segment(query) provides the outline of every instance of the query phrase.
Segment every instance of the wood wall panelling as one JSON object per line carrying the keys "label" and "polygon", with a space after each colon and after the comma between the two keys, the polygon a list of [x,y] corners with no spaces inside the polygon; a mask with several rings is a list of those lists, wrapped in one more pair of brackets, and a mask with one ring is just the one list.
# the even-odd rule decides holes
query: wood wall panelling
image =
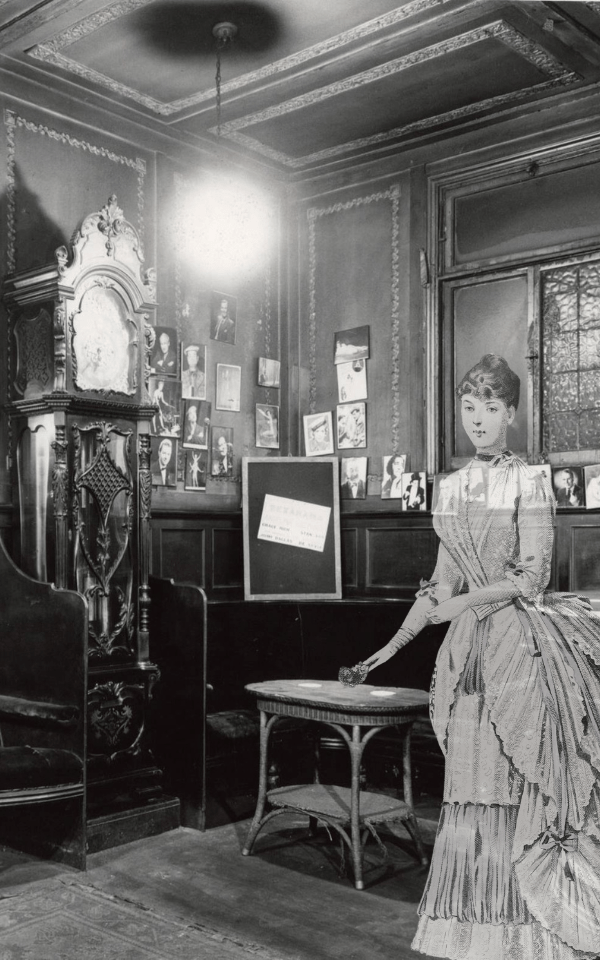
{"label": "wood wall panelling", "polygon": [[410,436],[411,385],[408,378],[409,360],[402,348],[409,315],[409,291],[406,279],[410,268],[409,235],[409,180],[403,177],[402,182],[359,195],[340,191],[335,200],[309,207],[307,211],[306,244],[300,244],[301,273],[306,279],[306,289],[299,292],[298,320],[302,367],[308,371],[307,391],[299,393],[299,414],[335,409],[338,402],[337,376],[333,359],[334,333],[357,326],[369,325],[371,338],[371,351],[367,366],[368,397],[367,404],[367,447],[348,451],[348,455],[370,456],[369,472],[381,475],[381,457],[392,452],[409,452]]}
{"label": "wood wall panelling", "polygon": [[408,523],[395,525],[381,525],[368,527],[366,531],[366,574],[365,593],[370,594],[392,594],[396,596],[413,595],[421,579],[429,579],[433,572],[436,562],[438,538],[432,528]]}
{"label": "wood wall panelling", "polygon": [[570,573],[569,590],[585,592],[587,590],[598,592],[600,588],[600,514],[595,513],[587,524],[575,523],[570,527],[570,562],[569,567]]}
{"label": "wood wall panelling", "polygon": [[212,545],[210,562],[211,566],[210,584],[215,594],[220,591],[234,589],[243,589],[243,534],[241,525],[233,528],[213,528],[211,541]]}
{"label": "wood wall panelling", "polygon": [[178,581],[193,583],[204,588],[206,584],[206,574],[205,553],[206,531],[203,525],[195,521],[172,519],[152,522],[152,563],[154,575],[172,578]]}
{"label": "wood wall panelling", "polygon": [[358,569],[359,561],[358,557],[359,545],[359,531],[357,527],[344,526],[341,530],[342,574],[342,582],[344,590],[354,590],[358,589]]}

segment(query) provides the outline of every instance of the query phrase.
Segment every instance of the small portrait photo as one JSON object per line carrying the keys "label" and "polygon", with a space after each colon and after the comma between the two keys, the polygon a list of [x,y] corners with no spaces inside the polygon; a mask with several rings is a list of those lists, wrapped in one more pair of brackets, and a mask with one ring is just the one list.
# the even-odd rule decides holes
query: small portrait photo
{"label": "small portrait photo", "polygon": [[279,407],[275,405],[260,404],[256,404],[256,446],[260,448],[266,448],[279,449]]}
{"label": "small portrait photo", "polygon": [[584,466],[585,495],[585,501],[587,509],[596,509],[600,508],[600,463],[593,465]]}
{"label": "small portrait photo", "polygon": [[258,386],[280,388],[280,361],[263,357],[259,357],[258,362]]}
{"label": "small portrait photo", "polygon": [[183,398],[191,398],[206,399],[206,346],[200,343],[181,344],[181,381]]}
{"label": "small portrait photo", "polygon": [[408,472],[403,475],[403,491],[402,500],[403,510],[420,511],[426,510],[426,476],[425,472],[418,472]]}
{"label": "small portrait photo", "polygon": [[230,344],[235,344],[236,338],[236,327],[237,301],[235,297],[220,292],[214,291],[211,294],[210,333],[211,339]]}
{"label": "small portrait photo", "polygon": [[541,464],[535,464],[529,465],[529,469],[533,472],[539,474],[544,475],[551,484],[552,482],[552,470],[551,465],[547,463]]}
{"label": "small portrait photo", "polygon": [[211,476],[231,477],[233,474],[233,429],[227,427],[213,426],[212,431],[211,458]]}
{"label": "small portrait photo", "polygon": [[208,458],[208,452],[204,450],[193,450],[186,453],[185,459],[184,490],[201,491],[206,491],[206,482]]}
{"label": "small portrait photo", "polygon": [[177,377],[178,371],[178,350],[177,333],[174,328],[162,327],[155,327],[155,341],[150,363],[152,373],[163,376]]}
{"label": "small portrait photo", "polygon": [[224,364],[217,364],[216,373],[216,409],[225,411],[240,412],[241,384],[241,367],[236,365]]}
{"label": "small portrait photo", "polygon": [[337,405],[337,443],[339,449],[349,449],[366,447],[366,404],[361,401]]}
{"label": "small portrait photo", "polygon": [[151,424],[151,434],[158,436],[164,436],[179,437],[181,428],[180,422],[181,406],[181,382],[160,377],[150,377],[149,382],[149,394],[155,409]]}
{"label": "small portrait photo", "polygon": [[452,486],[451,475],[446,473],[435,475],[433,484],[432,501],[432,512],[441,513],[454,513],[454,510],[449,510],[450,503],[452,495]]}
{"label": "small portrait photo", "polygon": [[345,363],[361,359],[368,359],[370,347],[370,329],[368,325],[345,330],[334,333],[334,360],[335,364]]}
{"label": "small portrait photo", "polygon": [[402,478],[406,468],[407,455],[403,454],[395,454],[382,457],[383,463],[383,478],[381,492],[382,499],[401,499],[403,494],[402,485]]}
{"label": "small portrait photo", "polygon": [[330,455],[334,453],[333,428],[332,423],[332,415],[331,410],[323,413],[304,415],[303,420],[305,447],[306,456]]}
{"label": "small portrait photo", "polygon": [[176,487],[177,441],[169,437],[153,437],[151,439],[151,470],[152,484],[159,486]]}
{"label": "small portrait photo", "polygon": [[187,399],[182,402],[183,413],[182,438],[184,448],[191,447],[203,449],[208,449],[208,443],[210,431],[211,415],[211,404],[206,401]]}
{"label": "small portrait photo", "polygon": [[338,387],[338,398],[340,403],[367,399],[366,361],[363,358],[349,363],[341,363],[336,366]]}
{"label": "small portrait photo", "polygon": [[366,499],[367,477],[367,457],[347,457],[341,459],[341,475],[340,479],[341,487],[341,499]]}
{"label": "small portrait photo", "polygon": [[582,472],[582,467],[559,467],[553,469],[552,476],[554,491],[556,498],[557,506],[562,507],[578,507],[584,505],[584,494]]}

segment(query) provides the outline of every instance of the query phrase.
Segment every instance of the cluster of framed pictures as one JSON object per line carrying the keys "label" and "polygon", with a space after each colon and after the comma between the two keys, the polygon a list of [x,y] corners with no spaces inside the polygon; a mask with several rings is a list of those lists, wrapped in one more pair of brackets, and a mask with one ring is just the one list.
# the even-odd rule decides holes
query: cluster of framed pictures
{"label": "cluster of framed pictures", "polygon": [[[427,494],[426,473],[422,471],[406,471],[407,456],[395,454],[382,457],[383,475],[381,490],[381,499],[392,499],[400,501],[400,508],[404,511],[423,511],[427,509]],[[364,499],[367,494],[367,457],[346,457],[341,460],[341,499]]]}
{"label": "cluster of framed pictures", "polygon": [[[155,485],[176,487],[179,469],[179,445],[184,451],[183,468],[185,490],[205,491],[207,476],[225,478],[233,476],[233,428],[213,424],[213,405],[207,398],[208,374],[206,345],[198,342],[179,342],[176,328],[159,326],[155,328],[155,340],[150,362],[149,392],[155,411],[151,424],[152,478]],[[214,411],[235,412],[241,411],[241,365],[217,362],[215,366],[214,391]],[[235,345],[237,328],[237,303],[234,297],[213,290],[211,296],[210,339]],[[256,447],[279,449],[279,405],[268,403],[256,403]],[[260,356],[258,360],[257,384],[261,387],[280,388],[280,361]]]}
{"label": "cluster of framed pictures", "polygon": [[[150,358],[151,376],[149,382],[149,392],[155,411],[151,424],[151,463],[152,483],[158,486],[175,487],[177,483],[179,443],[185,452],[183,464],[185,490],[205,491],[207,476],[226,477],[233,475],[233,428],[212,424],[212,403],[207,400],[207,347],[200,343],[180,343],[175,329],[170,327],[156,327],[154,349]],[[241,403],[241,366],[217,362],[215,373],[215,411],[239,412]],[[236,335],[236,299],[215,291],[211,295],[211,339],[234,344]]]}
{"label": "cluster of framed pictures", "polygon": [[334,362],[336,370],[339,402],[336,407],[335,431],[332,411],[305,415],[303,421],[306,456],[330,455],[334,453],[336,443],[338,451],[367,448],[367,412],[366,408],[367,390],[366,366],[370,353],[370,329],[368,325],[334,333]]}
{"label": "cluster of framed pictures", "polygon": [[151,463],[152,483],[158,486],[175,487],[177,483],[178,447],[181,442],[184,453],[184,489],[195,491],[205,491],[207,476],[226,478],[233,476],[233,428],[213,425],[210,418],[210,402],[190,400],[185,402],[185,425],[180,439],[171,434],[160,434],[151,436]]}

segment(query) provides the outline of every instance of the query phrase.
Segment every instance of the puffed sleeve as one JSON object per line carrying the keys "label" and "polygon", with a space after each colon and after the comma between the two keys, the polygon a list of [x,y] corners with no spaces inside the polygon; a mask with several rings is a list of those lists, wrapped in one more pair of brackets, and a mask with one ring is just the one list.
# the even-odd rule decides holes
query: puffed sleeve
{"label": "puffed sleeve", "polygon": [[555,502],[548,478],[544,475],[529,473],[523,477],[516,507],[517,539],[515,553],[508,561],[505,572],[506,577],[514,583],[522,597],[530,601],[540,600],[549,581],[554,538],[554,526]]}
{"label": "puffed sleeve", "polygon": [[416,594],[416,600],[403,623],[403,627],[417,634],[428,622],[428,615],[436,605],[454,596],[461,592],[465,579],[457,564],[444,544],[440,543],[436,565],[430,581],[421,580],[420,588]]}

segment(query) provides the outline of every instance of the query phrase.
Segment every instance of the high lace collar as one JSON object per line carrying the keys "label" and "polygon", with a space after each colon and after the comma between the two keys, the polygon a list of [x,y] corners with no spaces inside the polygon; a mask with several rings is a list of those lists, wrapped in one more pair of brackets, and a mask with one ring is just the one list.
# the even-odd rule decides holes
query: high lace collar
{"label": "high lace collar", "polygon": [[506,449],[500,453],[490,455],[480,454],[476,454],[473,458],[474,461],[483,462],[492,467],[495,467],[505,462],[513,456],[512,452],[508,449]]}

